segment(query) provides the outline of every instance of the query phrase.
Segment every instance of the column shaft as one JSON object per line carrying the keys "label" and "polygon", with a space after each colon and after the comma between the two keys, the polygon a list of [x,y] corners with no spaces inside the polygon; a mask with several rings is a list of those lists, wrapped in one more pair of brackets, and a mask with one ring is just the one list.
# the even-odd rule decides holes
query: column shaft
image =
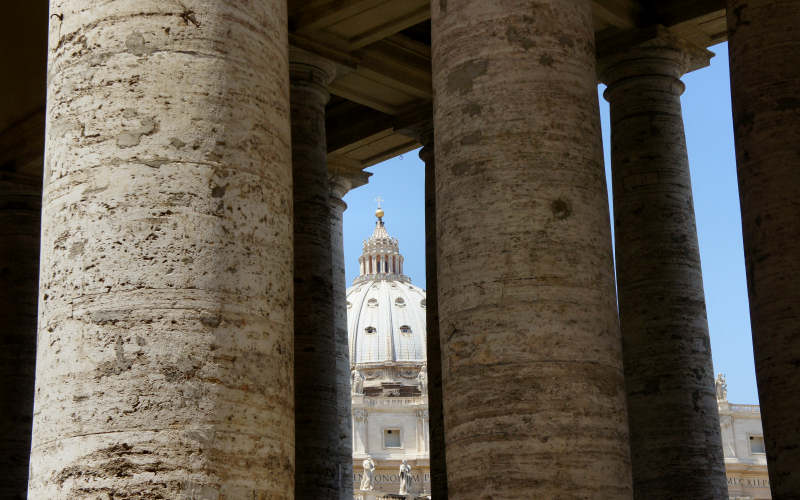
{"label": "column shaft", "polygon": [[425,209],[426,257],[426,297],[427,363],[428,385],[431,492],[432,497],[444,499],[448,498],[442,386],[442,364],[439,328],[438,305],[436,219],[435,160],[433,138],[433,134],[429,134],[428,139],[418,154],[425,164]]}
{"label": "column shaft", "polygon": [[284,0],[188,2],[181,5],[137,1],[51,0],[50,50],[35,409],[29,498],[292,498],[294,451],[292,397],[292,241],[287,18]]}
{"label": "column shaft", "polygon": [[629,452],[620,338],[615,299],[609,218],[598,113],[591,1],[585,0],[464,0],[432,3],[433,69],[435,112],[438,297],[449,495],[459,499],[495,497],[512,498],[625,498],[631,495]]}
{"label": "column shaft", "polygon": [[800,385],[800,291],[796,278],[800,272],[800,217],[800,99],[800,38],[796,32],[800,22],[800,2],[796,0],[729,0],[727,6],[732,104],[742,219],[743,237],[755,361],[768,467],[773,498],[794,498],[800,491],[800,400],[797,390]]}
{"label": "column shaft", "polygon": [[0,406],[5,409],[0,414],[0,467],[3,471],[4,479],[0,484],[0,498],[21,499],[26,498],[33,408],[36,346],[37,302],[42,182],[42,168],[44,148],[44,111],[40,110],[27,118],[13,124],[0,134],[0,326],[0,400]]}
{"label": "column shaft", "polygon": [[337,362],[335,336],[331,228],[329,201],[330,192],[326,160],[325,105],[330,97],[326,87],[335,73],[331,63],[293,49],[291,53],[291,111],[294,218],[295,402],[296,464],[295,496],[299,498],[338,498],[338,482],[339,432],[337,406]]}
{"label": "column shaft", "polygon": [[332,192],[330,200],[331,262],[332,262],[334,311],[334,329],[336,349],[336,383],[338,426],[337,458],[338,462],[339,498],[343,500],[352,500],[353,496],[352,424],[351,405],[350,364],[347,323],[346,294],[346,282],[343,241],[343,213],[347,206],[338,194]]}
{"label": "column shaft", "polygon": [[727,485],[722,454],[718,414],[688,160],[679,98],[684,88],[680,79],[688,57],[678,43],[665,34],[617,56],[602,73],[611,112],[611,137],[617,279],[631,445],[634,497],[643,499],[680,498],[727,499]]}

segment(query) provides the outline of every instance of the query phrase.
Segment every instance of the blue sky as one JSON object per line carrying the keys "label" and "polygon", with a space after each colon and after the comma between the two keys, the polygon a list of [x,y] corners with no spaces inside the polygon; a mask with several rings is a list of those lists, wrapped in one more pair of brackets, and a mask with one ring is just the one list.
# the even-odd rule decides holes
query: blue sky
{"label": "blue sky", "polygon": [[[727,376],[729,401],[753,405],[758,402],[753,361],[737,186],[729,87],[727,44],[720,44],[710,48],[716,54],[710,66],[684,76],[686,90],[682,97],[684,121],[690,164],[715,373],[722,372]],[[370,236],[374,225],[375,197],[383,197],[384,219],[389,233],[400,240],[401,251],[405,257],[405,271],[416,285],[425,287],[424,236],[424,166],[415,151],[368,168],[373,174],[368,184],[352,191],[344,198],[348,206],[344,218],[344,237],[347,280],[350,284],[357,274],[362,241]],[[599,90],[606,167],[610,182],[610,160],[608,103],[602,98],[602,85]]]}

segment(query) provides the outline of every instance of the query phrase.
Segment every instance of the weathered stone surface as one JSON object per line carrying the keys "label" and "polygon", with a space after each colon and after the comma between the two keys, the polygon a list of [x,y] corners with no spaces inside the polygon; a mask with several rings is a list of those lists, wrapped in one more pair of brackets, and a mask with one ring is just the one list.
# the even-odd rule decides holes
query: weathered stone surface
{"label": "weathered stone surface", "polygon": [[797,396],[800,379],[800,288],[797,282],[800,266],[800,207],[797,197],[800,190],[800,97],[800,39],[796,31],[800,25],[800,2],[793,0],[729,0],[727,4],[732,103],[742,218],[744,247],[756,368],[768,466],[773,498],[795,498],[800,490],[800,400]]}
{"label": "weathered stone surface", "polygon": [[0,467],[4,479],[0,483],[0,498],[17,500],[26,498],[33,405],[36,346],[37,302],[43,152],[44,148],[44,109],[0,132],[0,326],[0,391],[0,406],[4,409],[0,414]]}
{"label": "weathered stone surface", "polygon": [[433,2],[433,74],[435,98],[436,198],[438,245],[438,292],[449,496],[456,498],[629,498],[631,494],[629,450],[620,338],[614,291],[609,218],[599,125],[591,8],[589,0],[517,0],[450,0]]}
{"label": "weathered stone surface", "polygon": [[185,2],[56,0],[51,2],[49,72],[36,392],[30,486],[30,498],[193,498],[292,498],[294,447],[292,360],[292,228],[287,27],[285,1],[194,0]]}
{"label": "weathered stone surface", "polygon": [[303,52],[291,50],[291,117],[294,218],[295,392],[296,475],[295,494],[298,498],[339,499],[338,463],[339,430],[337,409],[336,360],[330,209],[329,204],[330,191],[326,161],[325,105],[330,97],[326,87],[336,73],[332,63]]}
{"label": "weathered stone surface", "polygon": [[343,193],[331,186],[331,195],[329,199],[331,242],[331,254],[334,318],[334,327],[336,358],[336,399],[338,440],[337,445],[337,480],[340,500],[353,500],[352,436],[350,366],[347,329],[346,292],[347,287],[345,271],[343,237],[343,213],[347,206],[342,200]]}
{"label": "weathered stone surface", "polygon": [[424,145],[418,154],[425,164],[425,201],[426,263],[426,308],[428,395],[429,407],[429,431],[431,490],[432,498],[448,498],[442,384],[441,348],[439,332],[437,266],[435,160],[433,134],[429,133],[423,140]]}
{"label": "weathered stone surface", "polygon": [[691,67],[690,61],[710,57],[709,51],[683,44],[663,29],[655,38],[610,57],[600,77],[609,86],[604,94],[610,105],[617,280],[630,432],[634,496],[641,499],[680,498],[728,499],[713,372],[689,168],[680,103],[684,86],[679,77]]}

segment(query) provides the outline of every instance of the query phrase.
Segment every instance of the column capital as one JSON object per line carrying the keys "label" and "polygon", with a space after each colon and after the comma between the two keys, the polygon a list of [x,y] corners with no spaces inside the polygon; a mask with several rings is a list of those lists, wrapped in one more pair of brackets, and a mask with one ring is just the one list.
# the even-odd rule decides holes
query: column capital
{"label": "column capital", "polygon": [[306,83],[315,84],[327,89],[327,87],[337,75],[337,65],[332,61],[316,54],[290,45],[289,56],[290,80],[292,85]]}
{"label": "column capital", "polygon": [[610,87],[624,80],[639,77],[671,77],[677,80],[686,73],[708,66],[714,53],[706,49],[695,45],[679,37],[663,26],[657,25],[651,27],[622,35],[606,44],[607,49],[598,55],[597,66],[598,79]]}
{"label": "column capital", "polygon": [[329,155],[327,159],[329,180],[331,196],[340,200],[343,198],[346,193],[355,188],[367,184],[369,178],[372,174],[363,170],[361,162],[338,155]]}

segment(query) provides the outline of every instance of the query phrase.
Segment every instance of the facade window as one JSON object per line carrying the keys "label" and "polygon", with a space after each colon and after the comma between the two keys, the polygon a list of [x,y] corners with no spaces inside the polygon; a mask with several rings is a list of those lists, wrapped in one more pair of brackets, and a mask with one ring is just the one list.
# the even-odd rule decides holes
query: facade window
{"label": "facade window", "polygon": [[750,442],[751,454],[765,454],[765,448],[763,436],[757,436],[751,435],[749,438]]}
{"label": "facade window", "polygon": [[376,332],[376,328],[371,326],[369,326],[365,328],[365,333],[370,334],[375,334]]}
{"label": "facade window", "polygon": [[384,448],[402,448],[400,429],[384,429]]}

